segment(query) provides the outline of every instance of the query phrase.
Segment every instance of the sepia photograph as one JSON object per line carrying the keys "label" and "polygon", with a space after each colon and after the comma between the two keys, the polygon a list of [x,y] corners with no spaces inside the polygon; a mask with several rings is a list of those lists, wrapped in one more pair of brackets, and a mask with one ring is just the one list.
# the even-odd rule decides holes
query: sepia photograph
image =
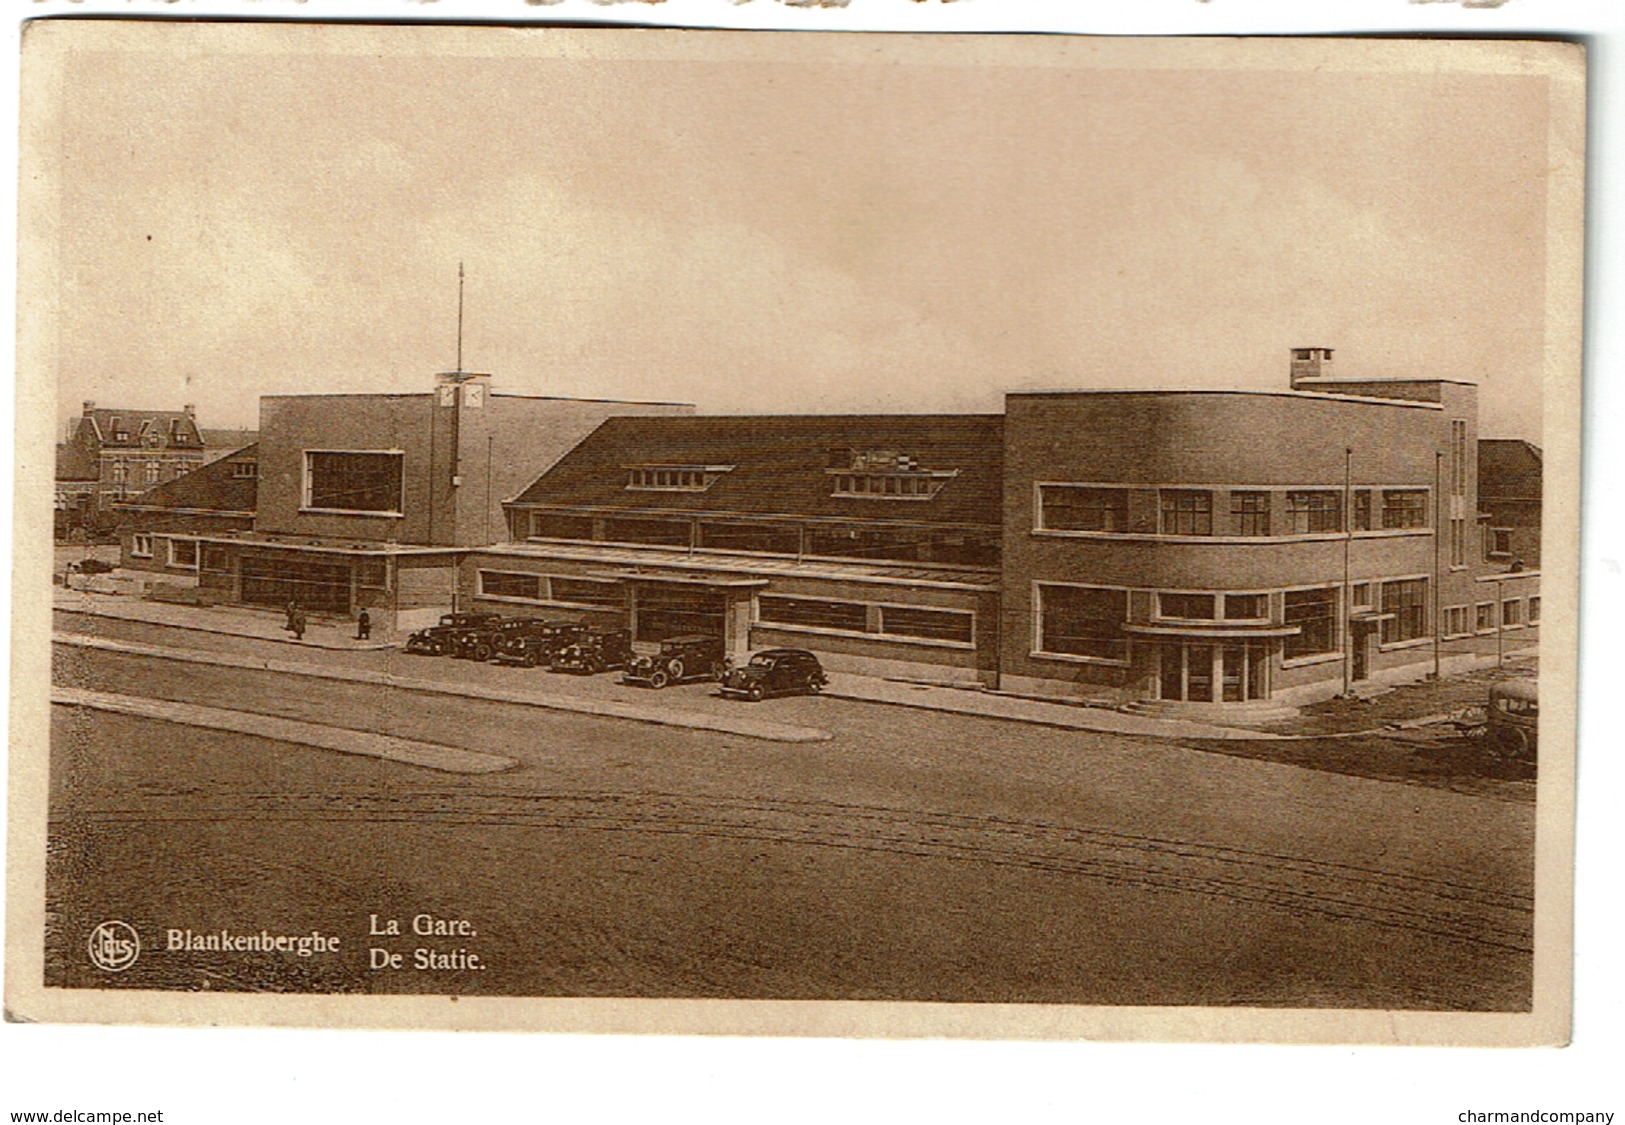
{"label": "sepia photograph", "polygon": [[56,19],[23,33],[12,814],[38,827],[9,857],[7,1008],[30,1021],[848,1035],[1561,1045],[1569,1038],[1575,750],[1585,52],[1540,40],[1142,39]]}

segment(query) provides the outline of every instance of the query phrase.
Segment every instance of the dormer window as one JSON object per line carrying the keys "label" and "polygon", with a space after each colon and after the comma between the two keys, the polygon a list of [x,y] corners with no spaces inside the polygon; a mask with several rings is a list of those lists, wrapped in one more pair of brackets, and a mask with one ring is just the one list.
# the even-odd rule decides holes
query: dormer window
{"label": "dormer window", "polygon": [[239,479],[251,479],[257,477],[257,461],[237,461],[232,464],[232,477]]}
{"label": "dormer window", "polygon": [[893,450],[845,450],[845,465],[837,464],[837,451],[831,451],[832,466],[825,471],[834,478],[833,496],[872,499],[927,500],[936,495],[947,482],[958,475],[959,470],[935,470],[923,468],[913,456]]}
{"label": "dormer window", "polygon": [[642,491],[668,491],[701,492],[708,490],[718,479],[736,467],[732,465],[635,465],[626,467],[629,474],[627,489]]}

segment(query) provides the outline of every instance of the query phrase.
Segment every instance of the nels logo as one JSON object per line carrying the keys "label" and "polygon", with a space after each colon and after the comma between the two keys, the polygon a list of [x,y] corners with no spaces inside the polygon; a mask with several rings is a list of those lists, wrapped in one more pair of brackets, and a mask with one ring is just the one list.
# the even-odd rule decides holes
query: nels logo
{"label": "nels logo", "polygon": [[99,968],[108,972],[121,972],[134,964],[139,956],[140,944],[138,935],[134,928],[122,921],[110,920],[100,924],[91,931],[88,941],[88,952],[91,962]]}

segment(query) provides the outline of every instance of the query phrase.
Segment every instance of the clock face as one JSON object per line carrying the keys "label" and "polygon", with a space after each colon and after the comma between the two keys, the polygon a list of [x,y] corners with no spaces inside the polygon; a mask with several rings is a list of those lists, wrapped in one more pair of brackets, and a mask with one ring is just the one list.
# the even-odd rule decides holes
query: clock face
{"label": "clock face", "polygon": [[464,386],[464,405],[470,408],[478,408],[483,406],[484,388],[476,384]]}
{"label": "clock face", "polygon": [[438,397],[439,405],[444,406],[450,406],[455,405],[456,387],[448,385],[438,388]]}

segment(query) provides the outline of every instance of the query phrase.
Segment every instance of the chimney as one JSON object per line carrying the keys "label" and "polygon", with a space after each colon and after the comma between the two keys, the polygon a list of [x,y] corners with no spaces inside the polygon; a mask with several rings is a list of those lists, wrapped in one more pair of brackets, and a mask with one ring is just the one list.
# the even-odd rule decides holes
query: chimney
{"label": "chimney", "polygon": [[92,400],[84,400],[82,406],[82,411],[83,415],[87,416],[93,413],[96,403]]}
{"label": "chimney", "polygon": [[1290,384],[1292,390],[1299,390],[1301,382],[1320,378],[1324,376],[1323,365],[1331,363],[1333,349],[1321,347],[1293,348],[1291,353]]}
{"label": "chimney", "polygon": [[183,407],[183,414],[189,419],[195,420],[196,409],[194,404],[185,404]]}

